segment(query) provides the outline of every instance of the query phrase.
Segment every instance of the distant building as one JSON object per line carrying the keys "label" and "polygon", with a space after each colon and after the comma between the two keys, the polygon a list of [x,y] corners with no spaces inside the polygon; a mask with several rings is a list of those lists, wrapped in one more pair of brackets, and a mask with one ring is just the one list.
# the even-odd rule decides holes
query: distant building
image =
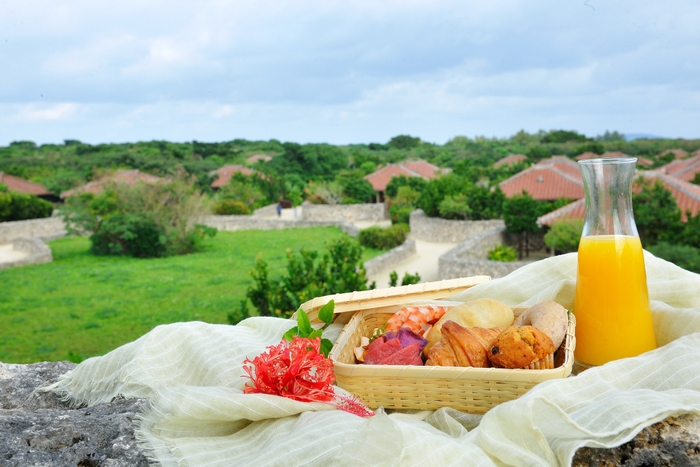
{"label": "distant building", "polygon": [[70,196],[81,193],[90,193],[97,194],[102,192],[106,183],[123,183],[132,186],[140,182],[147,183],[158,183],[166,180],[162,178],[142,172],[137,169],[131,170],[122,170],[89,182],[83,186],[67,190],[61,193],[60,197],[64,199]]}
{"label": "distant building", "polygon": [[273,157],[265,154],[256,154],[247,158],[246,161],[247,163],[252,164],[262,160],[262,161],[267,162],[271,160],[272,158]]}
{"label": "distant building", "polygon": [[41,184],[29,181],[25,179],[4,173],[0,171],[0,183],[6,185],[9,191],[35,195],[53,202],[56,198],[54,193],[50,192]]}
{"label": "distant building", "polygon": [[399,176],[414,177],[420,177],[426,180],[434,179],[450,171],[450,169],[444,169],[422,160],[415,160],[394,164],[390,164],[384,167],[378,169],[374,172],[364,177],[373,186],[378,202],[384,202],[384,194],[386,187],[393,177]]}
{"label": "distant building", "polygon": [[688,152],[682,149],[670,149],[664,151],[660,153],[660,156],[663,156],[667,154],[673,154],[675,160],[682,159],[688,157]]}
{"label": "distant building", "polygon": [[554,200],[562,198],[580,199],[585,195],[580,170],[577,163],[565,156],[554,156],[549,159],[543,159],[536,164],[501,182],[499,186],[508,198],[520,195],[525,191],[536,200]]}
{"label": "distant building", "polygon": [[[681,212],[681,220],[686,223],[687,219],[686,212],[690,212],[690,216],[695,216],[700,210],[700,186],[689,183],[666,174],[658,170],[651,170],[649,171],[639,171],[635,176],[635,180],[641,176],[653,183],[658,180],[671,192]],[[550,227],[553,223],[566,217],[575,218],[584,218],[585,214],[585,201],[583,198],[542,216],[538,218],[537,223],[542,226],[546,225]],[[632,190],[637,193],[642,189],[635,183]]]}
{"label": "distant building", "polygon": [[684,159],[677,159],[667,164],[657,168],[656,171],[663,173],[684,181],[689,182],[694,179],[697,172],[700,172],[700,154],[699,154],[692,157]]}
{"label": "distant building", "polygon": [[228,184],[232,176],[236,173],[241,173],[248,176],[259,172],[239,164],[235,165],[226,165],[216,170],[209,173],[210,176],[216,176],[216,179],[209,185],[214,189],[219,189]]}
{"label": "distant building", "polygon": [[522,154],[511,154],[499,160],[494,163],[494,167],[497,168],[501,167],[505,165],[510,166],[523,162],[527,160],[527,156]]}

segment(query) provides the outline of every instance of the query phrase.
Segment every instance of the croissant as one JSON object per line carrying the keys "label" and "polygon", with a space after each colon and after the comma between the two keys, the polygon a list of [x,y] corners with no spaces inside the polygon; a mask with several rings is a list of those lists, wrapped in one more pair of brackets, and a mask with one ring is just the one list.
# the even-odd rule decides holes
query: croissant
{"label": "croissant", "polygon": [[430,349],[427,355],[426,365],[439,366],[466,366],[484,368],[490,366],[488,353],[491,349],[491,344],[505,328],[498,327],[494,328],[482,328],[478,327],[468,328],[449,320],[443,324],[441,332],[441,340]]}

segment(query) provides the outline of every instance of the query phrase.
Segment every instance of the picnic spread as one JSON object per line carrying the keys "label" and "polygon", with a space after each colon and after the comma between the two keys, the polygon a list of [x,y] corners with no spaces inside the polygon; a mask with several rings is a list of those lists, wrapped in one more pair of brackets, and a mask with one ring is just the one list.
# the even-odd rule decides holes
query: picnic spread
{"label": "picnic spread", "polygon": [[[546,466],[569,465],[578,447],[615,447],[631,439],[645,427],[671,416],[700,411],[700,276],[645,252],[648,287],[658,348],[636,357],[616,360],[572,376],[545,380],[515,399],[497,405],[481,415],[443,407],[436,410],[400,410],[378,407],[372,416],[362,417],[323,402],[304,402],[274,395],[243,392],[250,380],[243,365],[277,344],[294,323],[280,318],[251,317],[234,326],[189,322],[158,326],[146,335],[105,355],[86,360],[46,389],[54,391],[77,405],[107,402],[117,396],[147,398],[151,406],[138,418],[136,435],[149,458],[163,466],[421,465]],[[494,297],[512,307],[525,307],[552,300],[571,310],[574,304],[577,258],[575,252],[534,262],[502,278],[481,283],[445,298],[455,302]],[[329,325],[323,335],[335,342],[346,323]],[[353,397],[339,387],[335,387],[338,396]]]}

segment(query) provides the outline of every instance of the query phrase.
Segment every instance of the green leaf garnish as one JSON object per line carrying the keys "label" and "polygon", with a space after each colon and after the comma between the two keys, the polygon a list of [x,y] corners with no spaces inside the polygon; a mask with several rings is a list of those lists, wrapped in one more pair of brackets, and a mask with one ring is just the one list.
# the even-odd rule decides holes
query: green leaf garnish
{"label": "green leaf garnish", "polygon": [[333,345],[330,340],[322,337],[322,333],[332,322],[334,311],[334,301],[331,300],[319,310],[318,318],[326,324],[320,329],[314,329],[311,325],[310,319],[307,313],[301,308],[297,310],[297,326],[290,328],[283,336],[283,338],[290,341],[296,336],[304,338],[321,338],[321,345],[320,350],[327,358]]}

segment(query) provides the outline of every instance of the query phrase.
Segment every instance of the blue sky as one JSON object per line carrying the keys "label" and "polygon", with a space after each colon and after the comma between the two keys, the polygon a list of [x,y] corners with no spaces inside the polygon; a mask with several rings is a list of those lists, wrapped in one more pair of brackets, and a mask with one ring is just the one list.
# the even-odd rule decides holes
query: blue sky
{"label": "blue sky", "polygon": [[592,136],[611,131],[700,139],[700,3],[695,0],[622,0],[616,1],[508,0],[473,1],[407,0],[296,0],[292,1],[202,0],[123,0],[108,3],[91,0],[3,0],[0,4],[0,146],[20,139],[52,144],[75,138],[90,144],[152,140],[187,141],[269,140],[339,144],[385,142],[397,134],[409,134],[440,145],[456,136],[508,137],[519,131],[570,129]]}

